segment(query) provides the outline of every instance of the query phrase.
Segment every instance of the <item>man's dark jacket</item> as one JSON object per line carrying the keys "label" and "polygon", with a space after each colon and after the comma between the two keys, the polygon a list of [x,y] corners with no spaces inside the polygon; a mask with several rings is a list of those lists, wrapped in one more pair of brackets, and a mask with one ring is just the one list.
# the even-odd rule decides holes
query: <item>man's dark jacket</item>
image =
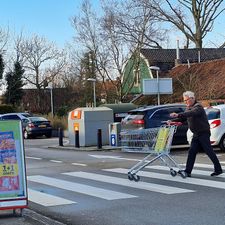
{"label": "man's dark jacket", "polygon": [[195,102],[193,106],[189,107],[186,108],[185,112],[181,113],[178,114],[178,120],[183,121],[187,120],[189,129],[191,130],[194,136],[198,136],[203,133],[210,133],[210,128],[206,114],[204,109],[200,103],[196,102]]}

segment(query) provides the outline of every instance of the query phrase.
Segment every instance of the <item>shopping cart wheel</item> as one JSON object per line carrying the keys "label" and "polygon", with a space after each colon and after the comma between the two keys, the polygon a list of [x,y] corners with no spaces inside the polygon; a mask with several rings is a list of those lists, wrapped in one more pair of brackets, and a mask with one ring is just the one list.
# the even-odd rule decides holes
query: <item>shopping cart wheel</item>
{"label": "shopping cart wheel", "polygon": [[136,183],[137,182],[140,180],[140,176],[135,174],[133,174],[133,179]]}
{"label": "shopping cart wheel", "polygon": [[130,181],[134,180],[133,173],[132,175],[129,171],[128,176],[128,178]]}
{"label": "shopping cart wheel", "polygon": [[170,168],[170,172],[171,176],[175,177],[177,174],[177,172],[175,170],[171,169]]}

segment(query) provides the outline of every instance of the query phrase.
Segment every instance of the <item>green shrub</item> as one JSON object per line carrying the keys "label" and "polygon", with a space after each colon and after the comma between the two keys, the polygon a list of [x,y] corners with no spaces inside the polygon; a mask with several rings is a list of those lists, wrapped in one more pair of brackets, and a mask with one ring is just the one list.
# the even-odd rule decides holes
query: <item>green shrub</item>
{"label": "green shrub", "polygon": [[4,105],[0,105],[0,114],[11,113],[15,112],[15,108],[11,105],[3,104]]}
{"label": "green shrub", "polygon": [[60,117],[58,116],[54,116],[54,117],[50,114],[46,115],[43,116],[48,119],[50,121],[53,128],[54,129],[62,128],[63,130],[67,130],[68,126],[68,120],[67,116]]}
{"label": "green shrub", "polygon": [[63,106],[61,107],[60,107],[56,113],[57,116],[62,117],[66,116],[68,113],[69,110],[70,112],[70,108],[67,106]]}

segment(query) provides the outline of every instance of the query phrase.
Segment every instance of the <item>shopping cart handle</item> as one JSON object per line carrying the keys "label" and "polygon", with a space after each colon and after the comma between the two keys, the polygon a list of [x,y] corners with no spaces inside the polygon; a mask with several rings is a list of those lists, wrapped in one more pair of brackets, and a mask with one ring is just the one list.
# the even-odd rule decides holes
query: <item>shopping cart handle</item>
{"label": "shopping cart handle", "polygon": [[167,120],[167,124],[170,125],[178,126],[182,125],[182,122],[168,121]]}

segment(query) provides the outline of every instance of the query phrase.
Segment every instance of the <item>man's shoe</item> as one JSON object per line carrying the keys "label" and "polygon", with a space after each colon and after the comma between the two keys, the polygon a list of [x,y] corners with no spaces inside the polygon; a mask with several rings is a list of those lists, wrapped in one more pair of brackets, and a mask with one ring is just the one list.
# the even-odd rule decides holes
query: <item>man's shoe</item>
{"label": "man's shoe", "polygon": [[211,176],[217,176],[223,173],[223,171],[216,171],[218,172],[214,171],[216,172],[211,173]]}
{"label": "man's shoe", "polygon": [[186,170],[182,170],[178,171],[179,174],[184,173],[185,173],[186,178],[187,177],[191,177],[191,173],[187,173]]}
{"label": "man's shoe", "polygon": [[191,177],[191,173],[189,173],[184,170],[185,174],[186,172],[186,177]]}
{"label": "man's shoe", "polygon": [[187,177],[191,177],[191,174],[190,173],[186,173]]}

